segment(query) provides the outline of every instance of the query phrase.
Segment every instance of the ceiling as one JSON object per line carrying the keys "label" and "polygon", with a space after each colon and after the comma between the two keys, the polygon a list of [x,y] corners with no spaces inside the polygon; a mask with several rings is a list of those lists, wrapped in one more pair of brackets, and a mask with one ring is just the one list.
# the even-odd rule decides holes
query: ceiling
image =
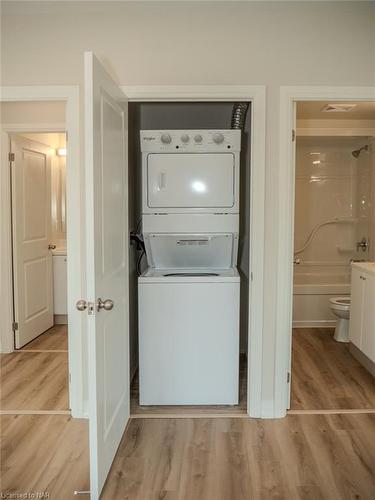
{"label": "ceiling", "polygon": [[[334,101],[323,101],[297,102],[297,119],[316,119],[323,120],[321,119],[348,120],[358,119],[361,120],[375,120],[375,102],[338,101],[332,100]],[[328,104],[356,104],[356,107],[352,111],[344,112],[323,112],[321,111],[324,106]]]}

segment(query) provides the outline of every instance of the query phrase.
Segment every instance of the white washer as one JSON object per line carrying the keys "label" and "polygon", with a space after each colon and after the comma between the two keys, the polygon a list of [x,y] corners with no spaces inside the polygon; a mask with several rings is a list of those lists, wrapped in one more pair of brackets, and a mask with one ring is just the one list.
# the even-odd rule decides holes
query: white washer
{"label": "white washer", "polygon": [[238,405],[239,391],[239,309],[240,278],[236,269],[175,269],[150,269],[139,278],[139,322],[140,332],[139,341],[140,363],[140,405]]}

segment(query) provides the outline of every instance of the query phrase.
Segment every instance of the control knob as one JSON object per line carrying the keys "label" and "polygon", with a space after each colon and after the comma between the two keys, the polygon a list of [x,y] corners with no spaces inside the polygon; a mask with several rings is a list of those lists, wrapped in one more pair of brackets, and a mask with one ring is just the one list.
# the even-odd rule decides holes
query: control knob
{"label": "control knob", "polygon": [[170,135],[168,134],[162,134],[161,137],[161,142],[165,144],[167,144],[171,143],[172,139]]}
{"label": "control knob", "polygon": [[215,133],[213,136],[213,141],[217,144],[221,144],[224,140],[224,135],[221,133]]}
{"label": "control knob", "polygon": [[188,134],[183,134],[181,137],[181,141],[184,143],[188,143],[190,139]]}
{"label": "control knob", "polygon": [[201,143],[203,139],[201,135],[199,134],[197,134],[196,136],[195,134],[194,141],[197,143]]}

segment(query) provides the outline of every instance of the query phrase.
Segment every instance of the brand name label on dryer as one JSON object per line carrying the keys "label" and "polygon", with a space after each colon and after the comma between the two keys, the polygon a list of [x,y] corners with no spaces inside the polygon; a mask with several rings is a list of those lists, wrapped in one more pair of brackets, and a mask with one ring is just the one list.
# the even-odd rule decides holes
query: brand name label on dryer
{"label": "brand name label on dryer", "polygon": [[209,240],[195,240],[186,239],[182,240],[179,240],[175,243],[179,246],[192,245],[207,245]]}

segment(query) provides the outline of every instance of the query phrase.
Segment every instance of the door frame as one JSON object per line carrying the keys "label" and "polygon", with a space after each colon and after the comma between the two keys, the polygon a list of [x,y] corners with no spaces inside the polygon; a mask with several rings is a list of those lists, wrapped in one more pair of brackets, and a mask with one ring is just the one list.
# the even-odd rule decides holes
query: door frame
{"label": "door frame", "polygon": [[263,294],[264,284],[264,244],[265,204],[265,155],[266,133],[266,86],[255,86],[120,86],[130,102],[233,102],[244,101],[251,102],[251,141],[250,162],[251,166],[250,181],[250,225],[249,268],[250,272],[249,289],[248,363],[247,406],[248,415],[253,418],[270,417],[269,412],[262,405],[263,312],[264,302]]}
{"label": "door frame", "polygon": [[280,86],[279,160],[278,197],[279,201],[277,226],[278,236],[277,294],[276,321],[275,366],[274,391],[275,405],[275,415],[285,416],[289,406],[289,394],[291,363],[293,281],[294,213],[295,191],[295,167],[293,159],[295,144],[292,139],[292,132],[294,125],[294,104],[299,101],[321,101],[325,100],[340,101],[375,101],[375,87],[339,87],[317,86]]}
{"label": "door frame", "polygon": [[[68,331],[69,383],[69,400],[72,417],[87,418],[87,403],[84,398],[85,362],[85,346],[86,318],[75,309],[75,301],[83,296],[85,282],[83,249],[84,241],[80,223],[84,218],[81,200],[81,188],[83,176],[80,158],[79,86],[2,86],[0,90],[0,102],[19,101],[64,101],[66,114],[65,124],[1,124],[1,142],[3,154],[0,161],[0,196],[1,226],[6,229],[0,235],[1,262],[0,266],[1,294],[3,321],[0,326],[0,336],[1,352],[14,352],[14,342],[12,326],[13,318],[13,288],[11,268],[12,260],[10,174],[8,154],[9,150],[9,133],[26,132],[66,132],[68,137],[66,169],[67,175],[66,185],[67,213],[68,293]],[[75,207],[71,212],[68,207]]]}

